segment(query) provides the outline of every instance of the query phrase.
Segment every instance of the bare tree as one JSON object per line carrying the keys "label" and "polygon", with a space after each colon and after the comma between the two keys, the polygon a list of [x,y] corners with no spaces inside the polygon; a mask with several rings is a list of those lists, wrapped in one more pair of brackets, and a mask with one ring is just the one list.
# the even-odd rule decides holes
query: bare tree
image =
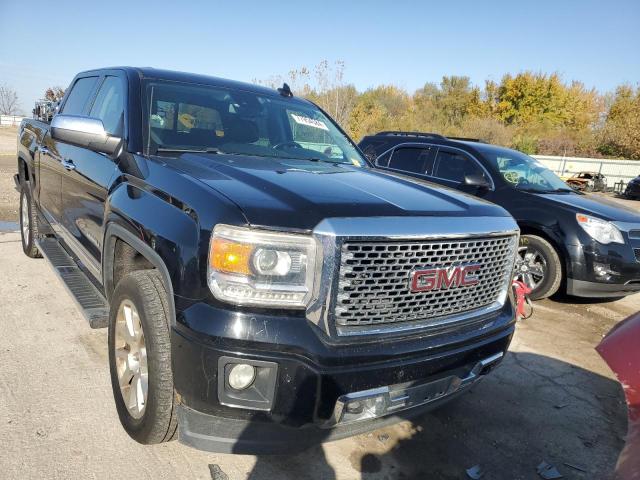
{"label": "bare tree", "polygon": [[14,115],[18,113],[18,97],[16,92],[11,88],[5,85],[0,85],[0,114],[7,115]]}
{"label": "bare tree", "polygon": [[64,97],[65,91],[62,87],[58,86],[54,86],[49,88],[45,91],[44,99],[48,100],[53,101],[60,101]]}

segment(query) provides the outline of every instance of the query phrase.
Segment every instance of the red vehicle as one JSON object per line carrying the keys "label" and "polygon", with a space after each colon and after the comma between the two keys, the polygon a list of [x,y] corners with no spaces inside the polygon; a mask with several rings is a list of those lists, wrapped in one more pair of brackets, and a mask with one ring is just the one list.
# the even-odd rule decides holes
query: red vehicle
{"label": "red vehicle", "polygon": [[623,388],[628,406],[629,418],[628,432],[625,447],[620,455],[616,469],[616,478],[623,480],[640,479],[640,349],[638,345],[640,338],[640,312],[637,313],[616,325],[596,348],[599,353],[616,375]]}

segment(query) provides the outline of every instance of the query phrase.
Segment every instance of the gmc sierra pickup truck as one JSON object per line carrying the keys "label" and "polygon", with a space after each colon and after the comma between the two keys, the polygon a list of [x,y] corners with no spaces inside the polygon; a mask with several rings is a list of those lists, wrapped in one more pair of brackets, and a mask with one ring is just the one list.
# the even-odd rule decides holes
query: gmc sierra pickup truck
{"label": "gmc sierra pickup truck", "polygon": [[514,307],[510,290],[519,232],[513,219],[503,208],[464,194],[392,173],[374,170],[348,136],[317,105],[294,96],[286,84],[277,90],[204,76],[151,69],[125,67],[89,71],[76,75],[50,124],[25,119],[19,129],[17,186],[21,193],[21,231],[24,252],[31,257],[46,256],[93,328],[107,327],[110,372],[115,403],[123,428],[139,443],[160,443],[178,436],[183,443],[209,451],[244,453],[293,452],[317,443],[359,433],[426,410],[460,394],[500,362],[514,332]]}

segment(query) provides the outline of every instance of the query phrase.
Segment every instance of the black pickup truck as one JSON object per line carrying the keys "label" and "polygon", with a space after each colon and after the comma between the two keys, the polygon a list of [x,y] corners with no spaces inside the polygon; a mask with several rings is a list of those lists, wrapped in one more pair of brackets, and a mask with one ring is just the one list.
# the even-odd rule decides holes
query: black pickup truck
{"label": "black pickup truck", "polygon": [[24,252],[31,257],[46,256],[94,328],[108,327],[109,361],[115,403],[122,424],[131,437],[142,443],[160,443],[178,436],[184,443],[210,451],[244,453],[292,452],[318,443],[362,432],[431,408],[459,394],[499,363],[514,332],[514,309],[510,289],[519,231],[513,219],[500,207],[466,195],[372,168],[347,135],[313,103],[295,97],[286,85],[276,90],[210,77],[152,69],[123,67],[83,72],[75,77],[50,125],[37,120],[24,120],[19,131],[17,185],[21,192],[21,228]]}

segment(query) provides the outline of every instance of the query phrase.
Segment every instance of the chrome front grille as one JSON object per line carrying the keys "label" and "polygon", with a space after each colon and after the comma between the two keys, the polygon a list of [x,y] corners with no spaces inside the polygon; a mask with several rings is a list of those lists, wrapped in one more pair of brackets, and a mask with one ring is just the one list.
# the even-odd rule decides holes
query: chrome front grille
{"label": "chrome front grille", "polygon": [[[455,315],[478,310],[504,300],[504,293],[511,279],[517,239],[517,235],[442,240],[394,241],[347,241],[342,245],[338,288],[335,298],[334,317],[336,325],[344,330],[354,326],[359,330],[392,324],[397,327],[410,327],[415,321],[428,326],[439,324]],[[410,285],[413,272],[431,268],[445,269],[465,265],[480,265],[475,276],[477,284],[427,291],[412,291]]]}

